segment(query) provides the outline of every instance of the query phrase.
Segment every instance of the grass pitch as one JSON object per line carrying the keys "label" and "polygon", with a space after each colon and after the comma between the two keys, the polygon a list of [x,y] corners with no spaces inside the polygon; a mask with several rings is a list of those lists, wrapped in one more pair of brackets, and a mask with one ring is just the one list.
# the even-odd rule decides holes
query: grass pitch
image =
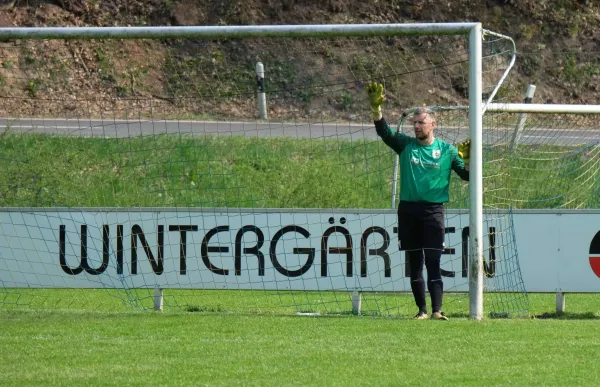
{"label": "grass pitch", "polygon": [[[139,312],[107,311],[106,305],[95,312],[90,304],[88,311],[13,308],[0,311],[0,378],[5,386],[42,385],[310,385],[328,386],[371,385],[594,385],[600,377],[597,361],[600,351],[600,312],[597,294],[567,294],[567,313],[558,317],[554,313],[554,295],[534,294],[530,296],[533,317],[516,319],[485,319],[479,322],[453,314],[448,322],[336,314],[314,317],[221,311],[169,312]],[[72,297],[77,300],[85,290],[71,290]]]}
{"label": "grass pitch", "polygon": [[[0,312],[0,378],[5,386],[42,385],[316,385],[322,386],[379,385],[594,385],[600,377],[597,361],[600,351],[600,318],[597,295],[567,295],[568,313],[561,317],[522,319],[488,319],[478,322],[462,318],[451,318],[448,322],[344,315],[314,317],[216,312],[178,313],[27,310],[4,310]],[[553,309],[553,295],[532,295],[532,305],[539,316],[548,317]]]}

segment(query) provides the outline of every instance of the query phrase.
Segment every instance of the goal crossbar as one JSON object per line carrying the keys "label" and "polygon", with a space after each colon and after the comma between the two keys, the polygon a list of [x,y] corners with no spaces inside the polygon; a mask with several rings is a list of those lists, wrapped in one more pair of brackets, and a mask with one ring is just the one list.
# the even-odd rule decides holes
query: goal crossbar
{"label": "goal crossbar", "polygon": [[0,40],[17,39],[49,39],[53,38],[68,39],[123,39],[146,38],[222,38],[275,37],[330,37],[353,36],[390,36],[413,35],[466,35],[480,23],[415,23],[413,24],[342,24],[320,25],[293,25],[233,26],[190,26],[168,27],[30,27],[0,28]]}
{"label": "goal crossbar", "polygon": [[487,105],[487,110],[491,112],[502,112],[525,113],[547,113],[570,114],[600,114],[600,105],[554,104],[537,104],[515,103],[509,103],[505,104],[501,103],[491,103]]}

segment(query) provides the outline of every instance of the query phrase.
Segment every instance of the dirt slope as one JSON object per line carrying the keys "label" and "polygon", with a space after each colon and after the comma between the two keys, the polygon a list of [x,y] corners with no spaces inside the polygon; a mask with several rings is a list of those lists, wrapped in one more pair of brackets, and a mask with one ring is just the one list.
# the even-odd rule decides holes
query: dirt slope
{"label": "dirt slope", "polygon": [[[599,103],[600,89],[600,6],[589,0],[388,0],[361,1],[357,0],[112,0],[0,0],[0,27],[19,26],[115,26],[291,24],[445,22],[482,21],[484,28],[514,37],[519,53],[516,68],[510,79],[514,99],[518,98],[529,82],[539,86],[535,101],[554,103]],[[173,44],[155,41],[99,42],[47,42],[0,42],[0,115],[96,115],[103,109],[95,107],[82,108],[81,101],[101,97],[117,100],[111,108],[117,116],[119,109],[150,109],[142,102],[130,100],[136,97],[153,97],[168,112],[170,105],[177,104],[179,108],[185,108],[187,94],[176,94],[185,88],[176,82],[193,83],[199,93],[211,92],[201,88],[199,79],[181,72],[182,65],[204,66],[207,72],[236,57],[250,60],[251,55],[238,44],[208,45],[201,47],[211,55],[192,57],[181,47],[172,55]],[[315,104],[328,104],[339,110],[348,110],[348,96],[343,95],[335,101],[298,94],[273,107],[283,111],[298,110],[297,100],[311,99],[311,110]],[[253,87],[252,80],[230,85],[227,114],[231,116],[245,116],[245,87]],[[450,90],[435,90],[430,94],[445,95],[446,100],[461,100],[460,91],[455,87]],[[196,100],[194,111],[212,113],[209,100],[199,104]],[[292,76],[284,67],[278,75],[282,84]],[[419,103],[408,95],[397,97],[403,104]],[[164,63],[160,70],[147,63]],[[226,70],[234,75],[237,68]],[[127,60],[118,60],[126,54]]]}

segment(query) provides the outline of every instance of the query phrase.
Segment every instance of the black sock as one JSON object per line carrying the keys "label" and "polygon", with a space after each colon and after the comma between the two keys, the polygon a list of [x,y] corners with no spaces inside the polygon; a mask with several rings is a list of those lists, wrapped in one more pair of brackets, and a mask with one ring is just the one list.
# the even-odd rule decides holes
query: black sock
{"label": "black sock", "polygon": [[442,307],[443,291],[443,283],[441,279],[440,280],[428,281],[428,289],[430,294],[432,306],[432,313],[441,312]]}
{"label": "black sock", "polygon": [[443,284],[440,267],[441,250],[433,249],[425,249],[425,265],[427,269],[427,274],[428,278],[427,283],[432,305],[432,313],[441,312],[442,308],[443,290]]}
{"label": "black sock", "polygon": [[427,313],[426,303],[425,284],[422,278],[417,280],[411,281],[411,287],[415,302],[420,312]]}
{"label": "black sock", "polygon": [[409,261],[410,269],[411,287],[415,302],[420,312],[427,313],[426,301],[425,284],[423,277],[423,268],[424,260],[423,251],[419,249],[420,250],[406,251],[406,259]]}

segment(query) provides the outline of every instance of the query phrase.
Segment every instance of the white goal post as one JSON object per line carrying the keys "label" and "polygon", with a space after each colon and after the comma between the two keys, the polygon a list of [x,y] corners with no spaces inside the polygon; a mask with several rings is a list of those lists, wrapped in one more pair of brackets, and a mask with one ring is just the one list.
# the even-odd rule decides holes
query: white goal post
{"label": "white goal post", "polygon": [[[202,39],[227,38],[304,37],[357,37],[461,35],[467,37],[469,42],[468,57],[469,68],[468,87],[470,137],[472,142],[470,180],[470,219],[469,250],[470,263],[469,272],[470,310],[469,314],[472,319],[480,320],[483,316],[483,204],[482,161],[482,118],[486,105],[488,110],[495,108],[495,105],[485,103],[482,99],[482,47],[483,31],[481,23],[425,23],[403,24],[327,25],[240,26],[174,27],[94,27],[72,28],[68,27],[38,28],[0,28],[0,41],[15,39],[41,40],[48,39],[122,39],[145,38],[189,38]],[[497,90],[499,84],[489,97],[489,103]],[[537,105],[525,105],[531,111]],[[508,105],[502,105],[501,109],[506,109]]]}

